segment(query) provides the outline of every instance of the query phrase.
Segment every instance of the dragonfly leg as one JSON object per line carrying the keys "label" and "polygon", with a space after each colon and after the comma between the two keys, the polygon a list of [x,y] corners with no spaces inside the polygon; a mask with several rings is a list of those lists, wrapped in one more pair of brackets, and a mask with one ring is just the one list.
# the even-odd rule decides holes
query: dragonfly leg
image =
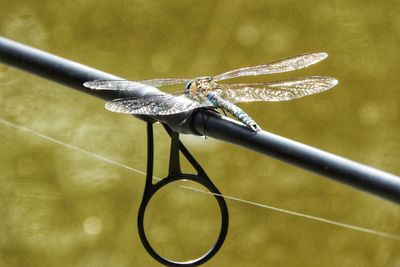
{"label": "dragonfly leg", "polygon": [[221,109],[225,116],[227,116],[227,115],[224,109],[221,108]]}

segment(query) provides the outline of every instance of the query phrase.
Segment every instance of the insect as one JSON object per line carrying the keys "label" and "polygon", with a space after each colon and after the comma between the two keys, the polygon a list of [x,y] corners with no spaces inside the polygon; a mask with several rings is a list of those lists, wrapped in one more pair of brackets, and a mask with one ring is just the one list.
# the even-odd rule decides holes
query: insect
{"label": "insect", "polygon": [[[153,87],[160,87],[170,85],[185,84],[184,90],[169,94],[162,94],[148,95],[140,98],[136,97],[129,97],[116,99],[106,103],[105,107],[109,110],[115,112],[143,115],[170,115],[184,112],[203,107],[211,107],[220,108],[229,112],[240,121],[254,131],[262,130],[259,125],[246,113],[234,103],[257,101],[286,101],[325,91],[337,85],[338,81],[332,77],[313,76],[289,80],[259,83],[220,84],[216,82],[239,77],[288,72],[307,67],[319,62],[327,57],[327,53],[309,53],[267,64],[242,68],[229,71],[215,76],[199,77],[194,79],[166,78],[134,81],[120,80],[100,80],[85,82],[83,86],[98,90],[135,90],[146,86]],[[176,101],[175,97],[179,97],[181,101]]]}

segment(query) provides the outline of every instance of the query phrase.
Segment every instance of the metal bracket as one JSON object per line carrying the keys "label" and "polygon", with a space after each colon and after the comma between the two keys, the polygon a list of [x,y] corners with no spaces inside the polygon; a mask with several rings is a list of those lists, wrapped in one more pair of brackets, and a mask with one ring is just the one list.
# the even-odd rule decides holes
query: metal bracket
{"label": "metal bracket", "polygon": [[[200,165],[180,141],[178,133],[174,132],[167,126],[163,124],[171,139],[169,170],[168,176],[154,184],[153,183],[154,147],[153,126],[153,122],[147,122],[147,147],[148,151],[147,158],[147,173],[144,193],[138,215],[138,219],[137,223],[139,235],[143,245],[149,254],[155,259],[161,263],[168,266],[197,266],[204,263],[214,256],[221,247],[227,234],[229,222],[229,217],[226,203],[220,192],[217,188],[211,181]],[[147,205],[154,194],[163,187],[178,180],[189,180],[200,184],[207,188],[214,196],[219,206],[221,214],[221,225],[220,232],[216,241],[210,250],[199,258],[183,262],[174,261],[163,257],[155,251],[147,239],[144,227],[144,218]],[[187,174],[181,172],[180,163],[180,151],[194,168],[198,174]]]}

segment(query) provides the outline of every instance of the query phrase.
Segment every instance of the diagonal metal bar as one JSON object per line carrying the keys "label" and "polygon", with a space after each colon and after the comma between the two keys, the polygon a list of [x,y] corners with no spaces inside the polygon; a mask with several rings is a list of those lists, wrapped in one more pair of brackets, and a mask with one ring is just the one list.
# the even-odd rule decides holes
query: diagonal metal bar
{"label": "diagonal metal bar", "polygon": [[[147,117],[141,116],[140,119],[149,119],[160,120],[167,123],[175,132],[198,135],[205,133],[211,137],[238,145],[278,159],[351,186],[400,204],[400,177],[323,151],[268,132],[262,131],[256,133],[236,122],[224,118],[212,111],[196,111],[191,113],[183,113],[171,116]],[[134,92],[96,91],[85,88],[82,84],[87,81],[99,79],[122,79],[118,77],[62,58],[4,38],[0,38],[0,61],[13,66],[38,75],[97,97],[107,100],[128,96],[140,97],[148,94],[163,93],[157,90],[138,90]]]}

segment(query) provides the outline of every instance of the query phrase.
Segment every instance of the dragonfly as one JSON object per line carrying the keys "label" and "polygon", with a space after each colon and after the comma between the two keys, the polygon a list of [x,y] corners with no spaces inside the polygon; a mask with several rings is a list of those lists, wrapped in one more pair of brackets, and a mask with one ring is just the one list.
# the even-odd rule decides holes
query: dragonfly
{"label": "dragonfly", "polygon": [[131,97],[119,98],[106,103],[106,109],[115,112],[139,115],[171,115],[203,108],[219,108],[230,113],[245,125],[255,132],[260,131],[261,127],[245,112],[235,104],[237,103],[259,101],[286,101],[325,91],[337,85],[338,81],[334,78],[321,76],[312,76],[287,80],[257,83],[240,83],[222,84],[217,82],[244,76],[252,76],[288,72],[304,68],[317,63],[328,57],[327,53],[310,53],[304,54],[267,64],[231,70],[215,76],[198,77],[194,79],[176,78],[164,78],[134,81],[124,80],[98,80],[85,82],[83,86],[96,90],[123,90],[132,91],[148,87],[152,89],[172,85],[185,85],[183,90],[169,94],[155,94],[142,97]]}

